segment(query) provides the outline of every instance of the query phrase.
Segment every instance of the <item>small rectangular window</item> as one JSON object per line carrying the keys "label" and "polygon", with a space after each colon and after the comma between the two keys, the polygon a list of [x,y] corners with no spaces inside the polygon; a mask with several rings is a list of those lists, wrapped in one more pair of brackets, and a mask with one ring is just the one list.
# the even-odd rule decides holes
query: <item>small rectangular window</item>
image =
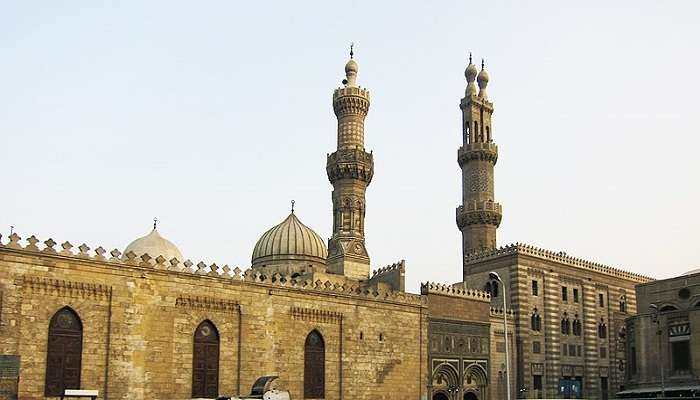
{"label": "small rectangular window", "polygon": [[601,347],[600,350],[600,358],[604,359],[607,358],[607,348],[603,347]]}
{"label": "small rectangular window", "polygon": [[577,288],[574,288],[573,291],[573,301],[576,303],[580,302],[579,301],[579,293]]}
{"label": "small rectangular window", "polygon": [[540,354],[541,350],[541,343],[538,341],[533,341],[533,346],[532,346],[534,355],[535,354]]}
{"label": "small rectangular window", "polygon": [[690,373],[690,341],[688,340],[681,341],[671,342],[672,367],[672,371],[676,373]]}
{"label": "small rectangular window", "polygon": [[562,300],[563,302],[567,302],[568,300],[568,294],[567,287],[563,286],[562,287]]}
{"label": "small rectangular window", "polygon": [[577,347],[577,356],[580,357],[582,356],[582,347],[583,346],[579,345]]}
{"label": "small rectangular window", "polygon": [[599,305],[600,307],[604,307],[604,297],[602,293],[599,293]]}
{"label": "small rectangular window", "polygon": [[569,347],[569,355],[572,356],[576,356],[577,354],[577,350],[576,345],[570,344]]}
{"label": "small rectangular window", "polygon": [[536,280],[532,280],[532,295],[534,296],[538,296],[538,281]]}
{"label": "small rectangular window", "polygon": [[567,353],[568,348],[567,344],[563,344],[562,347],[562,353],[564,356],[568,355],[568,351]]}

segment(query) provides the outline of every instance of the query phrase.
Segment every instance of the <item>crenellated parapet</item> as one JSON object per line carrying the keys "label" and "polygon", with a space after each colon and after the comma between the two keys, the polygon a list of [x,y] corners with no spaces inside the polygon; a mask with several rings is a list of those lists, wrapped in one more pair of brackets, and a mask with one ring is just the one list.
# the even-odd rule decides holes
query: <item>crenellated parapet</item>
{"label": "crenellated parapet", "polygon": [[368,285],[373,286],[379,286],[380,283],[386,284],[394,290],[401,291],[405,291],[405,260],[401,260],[398,262],[390,265],[373,271],[372,275],[368,281]]}
{"label": "crenellated parapet", "polygon": [[530,245],[520,243],[516,243],[506,246],[502,246],[498,248],[469,254],[464,257],[465,265],[509,255],[524,255],[536,257],[547,260],[608,275],[624,279],[643,283],[655,280],[646,276],[626,271],[619,268],[613,267],[579,258],[569,256],[563,252],[556,252],[537,247]]}
{"label": "crenellated parapet", "polygon": [[405,273],[405,260],[400,260],[399,262],[383,267],[373,271],[372,278],[378,277],[384,275],[395,272]]}
{"label": "crenellated parapet", "polygon": [[[71,259],[78,263],[90,263],[98,266],[128,268],[141,271],[147,270],[158,271],[164,274],[184,274],[196,279],[218,279],[243,284],[258,285],[271,289],[284,289],[310,291],[335,295],[343,295],[372,300],[414,305],[424,305],[422,296],[394,290],[387,290],[382,287],[372,287],[351,281],[339,283],[326,280],[313,280],[277,273],[270,275],[251,269],[243,270],[238,267],[231,268],[227,265],[220,267],[216,263],[208,264],[200,261],[196,264],[189,260],[182,261],[175,258],[167,260],[162,256],[152,256],[148,254],[138,256],[132,252],[123,255],[117,248],[108,253],[101,246],[92,250],[87,244],[82,244],[75,250],[72,244],[66,240],[57,250],[57,242],[52,239],[48,239],[42,242],[33,235],[24,240],[15,232],[5,240],[0,234],[0,253],[54,258]],[[104,295],[106,288],[100,285],[75,284],[43,279],[27,280],[27,285],[44,290],[60,290],[81,293],[83,297]],[[208,304],[206,299],[183,299],[178,304],[201,307],[225,307],[217,304]]]}
{"label": "crenellated parapet", "polygon": [[470,299],[475,300],[490,302],[491,296],[489,293],[481,290],[446,284],[431,282],[426,282],[421,284],[421,294],[425,295],[432,294]]}
{"label": "crenellated parapet", "polygon": [[[497,317],[502,318],[504,313],[504,311],[503,307],[497,307],[491,306],[490,309],[490,316],[493,317]],[[511,318],[515,317],[515,311],[512,309],[507,309],[507,317]]]}
{"label": "crenellated parapet", "polygon": [[358,148],[352,148],[350,149],[342,149],[327,155],[327,163],[326,170],[329,181],[333,184],[341,179],[353,179],[363,181],[368,186],[372,179],[374,172],[373,154]]}

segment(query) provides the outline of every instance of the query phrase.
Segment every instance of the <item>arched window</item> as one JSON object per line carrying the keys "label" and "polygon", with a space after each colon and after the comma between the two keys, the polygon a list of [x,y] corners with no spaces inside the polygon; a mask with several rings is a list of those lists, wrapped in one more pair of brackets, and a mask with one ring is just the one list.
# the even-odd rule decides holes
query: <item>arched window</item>
{"label": "arched window", "polygon": [[492,289],[491,282],[487,282],[485,285],[484,289],[486,293],[492,294]]}
{"label": "arched window", "polygon": [[494,297],[498,297],[499,290],[499,286],[498,282],[494,281],[492,283],[492,296]]}
{"label": "arched window", "polygon": [[479,134],[478,122],[476,121],[474,121],[474,137],[476,142],[478,142],[477,138]]}
{"label": "arched window", "polygon": [[308,335],[305,342],[304,351],[304,398],[307,399],[325,398],[325,346],[323,338],[317,330],[313,330]]}
{"label": "arched window", "polygon": [[77,313],[68,307],[64,307],[53,315],[49,324],[47,356],[45,383],[45,396],[61,396],[65,389],[80,389],[82,342],[82,323]]}
{"label": "arched window", "polygon": [[679,311],[678,310],[678,308],[672,305],[665,305],[658,311],[663,312]]}
{"label": "arched window", "polygon": [[607,327],[602,317],[598,327],[598,334],[599,338],[603,339],[607,337]]}
{"label": "arched window", "polygon": [[619,306],[620,312],[626,313],[626,297],[625,295],[621,295],[619,301]]}
{"label": "arched window", "polygon": [[219,335],[215,326],[209,320],[205,320],[196,328],[194,336],[193,357],[192,386],[192,397],[203,397],[214,398],[218,396],[219,362]]}
{"label": "arched window", "polygon": [[492,141],[491,137],[490,128],[489,126],[486,126],[487,142],[491,142]]}
{"label": "arched window", "polygon": [[531,329],[534,331],[540,331],[541,329],[541,318],[538,312],[537,308],[535,308],[533,313],[531,317]]}
{"label": "arched window", "polygon": [[470,127],[468,121],[465,125],[465,143],[469,144],[471,140],[470,137]]}

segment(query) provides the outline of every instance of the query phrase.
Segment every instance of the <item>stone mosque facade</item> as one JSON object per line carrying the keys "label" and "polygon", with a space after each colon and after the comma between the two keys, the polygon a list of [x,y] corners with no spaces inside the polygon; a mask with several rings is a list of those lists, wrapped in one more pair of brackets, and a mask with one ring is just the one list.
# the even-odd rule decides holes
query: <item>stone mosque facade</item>
{"label": "stone mosque facade", "polygon": [[[0,399],[58,399],[65,388],[97,389],[100,399],[188,399],[247,394],[256,378],[265,375],[279,375],[278,385],[296,399],[401,400],[406,399],[463,400],[505,398],[509,381],[512,397],[611,397],[621,386],[625,367],[624,347],[616,333],[624,327],[624,319],[636,312],[634,286],[652,279],[595,263],[522,244],[496,247],[496,231],[502,219],[502,208],[494,199],[494,168],[498,155],[492,131],[493,104],[487,95],[488,73],[468,61],[466,94],[461,101],[463,145],[456,154],[463,178],[462,204],[457,208],[456,220],[463,237],[463,282],[455,284],[423,283],[419,294],[406,293],[404,279],[406,271],[404,260],[372,271],[365,241],[365,194],[374,174],[373,154],[364,148],[364,122],[370,108],[370,92],[357,84],[358,65],[350,54],[342,86],[333,92],[332,103],[338,122],[336,151],[327,156],[326,173],[332,186],[333,230],[327,246],[318,234],[302,223],[294,209],[281,223],[264,232],[254,247],[250,267],[243,268],[191,262],[154,227],[149,234],[132,242],[122,251],[39,239],[34,236],[0,238]],[[509,351],[510,379],[506,380],[506,345]],[[494,282],[488,273],[497,272],[502,280]],[[508,319],[508,335],[504,334],[503,315]]]}

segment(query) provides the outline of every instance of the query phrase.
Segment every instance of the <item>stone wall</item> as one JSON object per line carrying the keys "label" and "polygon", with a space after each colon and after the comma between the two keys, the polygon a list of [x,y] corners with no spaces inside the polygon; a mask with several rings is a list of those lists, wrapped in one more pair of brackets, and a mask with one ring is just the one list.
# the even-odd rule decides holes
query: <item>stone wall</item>
{"label": "stone wall", "polygon": [[193,335],[197,325],[207,318],[215,325],[220,336],[219,392],[247,394],[257,376],[274,373],[280,376],[280,386],[290,390],[293,398],[303,398],[304,344],[307,334],[316,328],[325,340],[325,365],[326,399],[395,399],[420,398],[425,396],[427,361],[427,312],[425,300],[416,295],[342,286],[328,282],[299,282],[280,276],[262,278],[254,274],[239,275],[239,271],[213,266],[172,263],[146,256],[139,259],[130,256],[122,263],[118,253],[108,260],[101,248],[89,256],[87,245],[74,254],[67,245],[61,252],[52,251],[55,244],[42,249],[19,245],[18,238],[5,245],[0,242],[0,289],[2,301],[0,316],[0,354],[17,354],[21,356],[19,399],[42,399],[44,388],[48,327],[52,314],[67,305],[77,312],[83,324],[81,388],[100,390],[100,398],[121,399],[185,399],[191,396]]}

